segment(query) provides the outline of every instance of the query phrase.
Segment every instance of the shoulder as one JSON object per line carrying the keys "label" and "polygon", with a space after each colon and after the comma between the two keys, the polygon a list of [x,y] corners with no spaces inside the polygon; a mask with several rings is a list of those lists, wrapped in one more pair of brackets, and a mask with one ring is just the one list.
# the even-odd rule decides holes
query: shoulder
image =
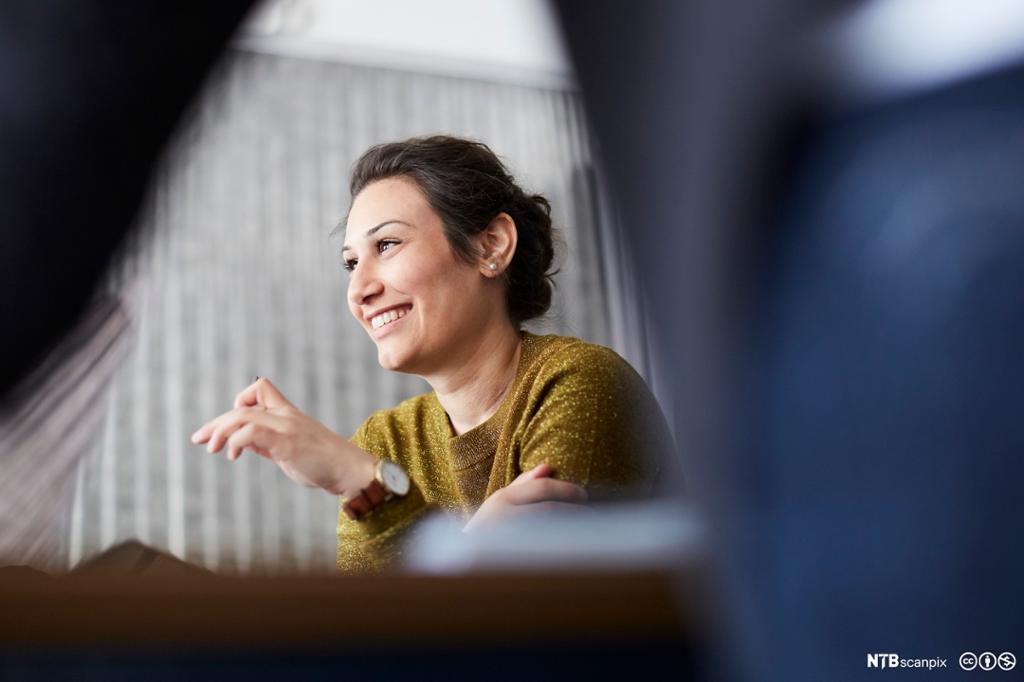
{"label": "shoulder", "polygon": [[629,484],[652,483],[672,449],[671,438],[659,404],[640,375],[617,353],[611,349],[570,337],[532,337],[531,341],[530,369],[523,382],[519,398],[524,406],[517,425],[522,469],[540,461],[551,463],[562,478],[604,487],[605,494]]}
{"label": "shoulder", "polygon": [[574,421],[590,416],[599,419],[610,419],[626,417],[631,421],[640,413],[661,411],[646,383],[627,361],[612,349],[575,338],[554,335],[527,337],[527,363],[516,391],[524,408],[522,416],[528,420],[540,414],[560,414]]}
{"label": "shoulder", "polygon": [[580,388],[626,390],[646,390],[646,384],[630,364],[612,349],[573,337],[552,335],[526,337],[530,347],[529,383],[534,386],[566,383],[579,384]]}

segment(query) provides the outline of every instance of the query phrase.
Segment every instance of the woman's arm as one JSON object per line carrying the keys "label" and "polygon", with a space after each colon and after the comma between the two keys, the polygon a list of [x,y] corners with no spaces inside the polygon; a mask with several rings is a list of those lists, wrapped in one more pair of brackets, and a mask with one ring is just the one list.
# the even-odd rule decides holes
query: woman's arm
{"label": "woman's arm", "polygon": [[508,486],[497,491],[485,500],[463,529],[464,532],[470,533],[487,527],[498,521],[510,519],[526,514],[541,512],[546,513],[566,508],[576,509],[587,500],[587,494],[583,488],[573,483],[552,478],[554,471],[550,465],[545,463],[524,472]]}

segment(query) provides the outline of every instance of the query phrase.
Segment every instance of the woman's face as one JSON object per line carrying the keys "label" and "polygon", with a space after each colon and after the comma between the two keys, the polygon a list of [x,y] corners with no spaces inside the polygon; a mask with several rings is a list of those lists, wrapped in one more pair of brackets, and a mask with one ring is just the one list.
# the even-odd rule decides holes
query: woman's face
{"label": "woman's face", "polygon": [[459,346],[469,339],[476,339],[493,315],[493,295],[477,265],[470,264],[454,255],[443,232],[442,222],[414,181],[401,177],[380,180],[365,187],[355,198],[347,220],[342,258],[350,274],[347,299],[351,313],[377,345],[379,363],[386,369],[424,375],[443,370],[446,363],[459,356]]}

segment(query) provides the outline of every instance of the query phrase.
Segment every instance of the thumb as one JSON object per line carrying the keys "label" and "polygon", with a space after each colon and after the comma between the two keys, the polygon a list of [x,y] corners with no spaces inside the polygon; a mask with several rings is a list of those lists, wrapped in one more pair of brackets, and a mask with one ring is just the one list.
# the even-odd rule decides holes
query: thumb
{"label": "thumb", "polygon": [[290,406],[291,404],[268,378],[260,378],[251,384],[238,395],[235,400],[235,407],[260,406],[270,409],[283,406]]}
{"label": "thumb", "polygon": [[258,404],[265,406],[269,409],[284,406],[290,406],[290,403],[270,380],[265,378],[262,378],[255,383],[257,395]]}

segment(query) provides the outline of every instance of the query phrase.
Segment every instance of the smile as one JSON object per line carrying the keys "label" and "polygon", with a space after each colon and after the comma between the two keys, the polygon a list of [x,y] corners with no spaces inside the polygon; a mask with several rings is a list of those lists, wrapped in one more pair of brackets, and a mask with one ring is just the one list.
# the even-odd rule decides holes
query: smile
{"label": "smile", "polygon": [[371,318],[370,322],[372,329],[377,330],[405,316],[411,306],[404,306],[406,307],[392,309]]}

